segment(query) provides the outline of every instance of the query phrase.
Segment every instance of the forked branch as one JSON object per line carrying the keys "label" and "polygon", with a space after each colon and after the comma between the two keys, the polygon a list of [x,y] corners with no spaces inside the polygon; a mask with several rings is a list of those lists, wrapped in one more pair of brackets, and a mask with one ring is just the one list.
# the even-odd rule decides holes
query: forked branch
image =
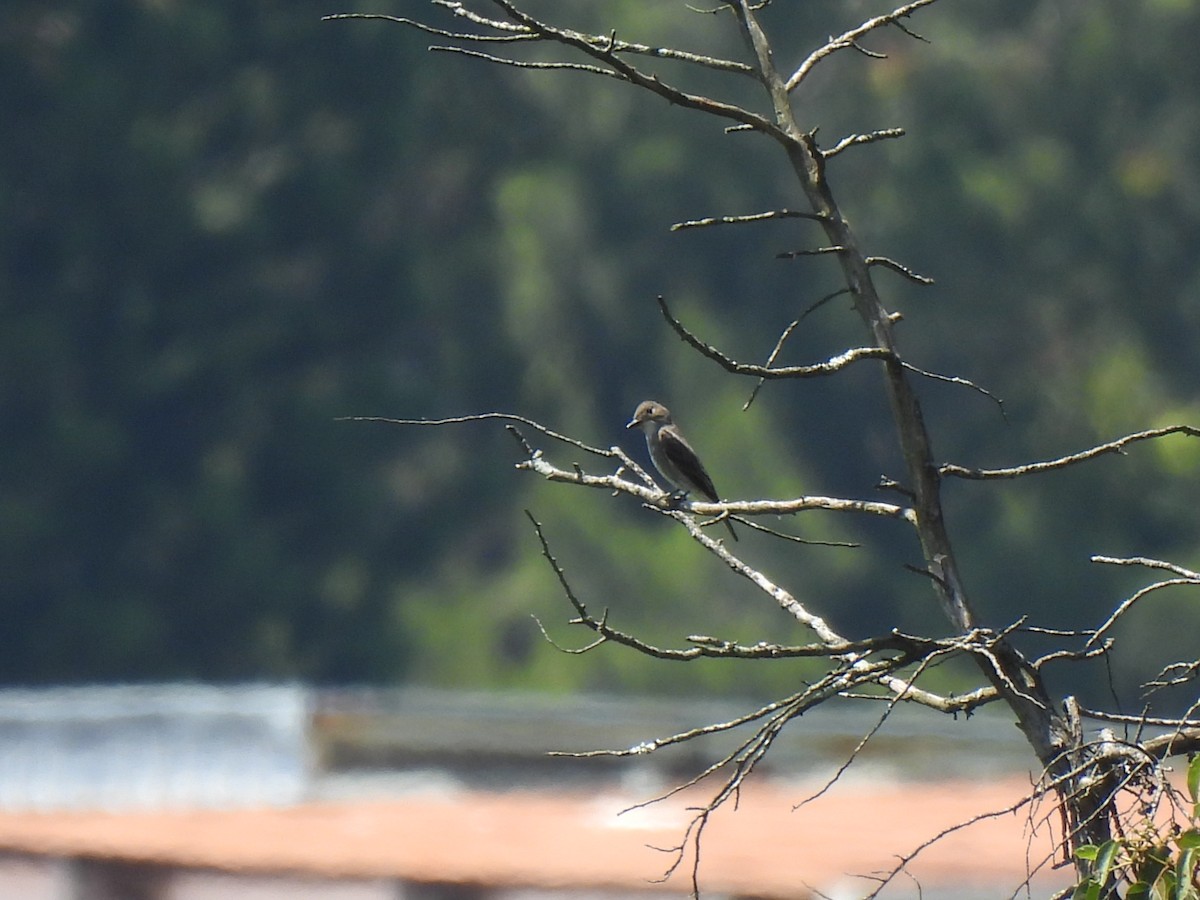
{"label": "forked branch", "polygon": [[[459,0],[430,0],[432,5],[449,10],[453,15],[480,27],[481,33],[453,31],[407,17],[350,14],[326,15],[325,19],[379,18],[452,40],[457,43],[435,46],[432,50],[462,54],[495,64],[528,69],[564,69],[615,78],[656,94],[674,105],[713,114],[777,139],[785,138],[771,120],[738,105],[675,87],[656,72],[645,71],[626,60],[627,55],[666,60],[697,66],[727,74],[756,76],[753,67],[740,62],[668,47],[659,47],[620,39],[614,34],[592,34],[557,26],[533,16],[508,0],[489,0],[503,15],[499,18],[485,16]],[[556,61],[530,60],[471,49],[470,44],[499,42],[514,46],[528,42],[554,44],[593,60],[592,64],[567,59]]]}

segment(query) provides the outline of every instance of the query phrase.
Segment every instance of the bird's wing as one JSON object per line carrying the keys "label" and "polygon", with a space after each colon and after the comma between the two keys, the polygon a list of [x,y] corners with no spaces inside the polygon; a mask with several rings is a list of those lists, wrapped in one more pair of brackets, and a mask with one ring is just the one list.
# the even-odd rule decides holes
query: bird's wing
{"label": "bird's wing", "polygon": [[664,453],[682,475],[701,493],[712,502],[720,502],[712,481],[696,453],[677,431],[669,425],[659,429],[660,442]]}

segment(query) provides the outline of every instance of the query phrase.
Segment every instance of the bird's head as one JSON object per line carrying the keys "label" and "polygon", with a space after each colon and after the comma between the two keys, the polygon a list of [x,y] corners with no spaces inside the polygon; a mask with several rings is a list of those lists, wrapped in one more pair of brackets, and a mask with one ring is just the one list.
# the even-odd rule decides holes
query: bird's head
{"label": "bird's head", "polygon": [[644,430],[649,428],[667,424],[671,424],[671,415],[669,410],[662,404],[652,400],[646,400],[639,404],[626,428],[631,429],[639,426]]}

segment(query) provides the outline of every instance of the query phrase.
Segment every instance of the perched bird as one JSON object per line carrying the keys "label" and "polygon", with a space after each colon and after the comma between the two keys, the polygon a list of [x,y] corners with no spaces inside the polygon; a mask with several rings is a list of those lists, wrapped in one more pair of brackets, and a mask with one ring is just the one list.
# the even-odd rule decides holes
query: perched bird
{"label": "perched bird", "polygon": [[[645,434],[650,458],[660,475],[682,494],[694,492],[713,502],[720,502],[712,481],[695,451],[686,440],[672,420],[670,411],[663,405],[655,401],[648,400],[640,403],[626,429],[640,427]],[[735,541],[738,536],[727,518],[725,523]]]}

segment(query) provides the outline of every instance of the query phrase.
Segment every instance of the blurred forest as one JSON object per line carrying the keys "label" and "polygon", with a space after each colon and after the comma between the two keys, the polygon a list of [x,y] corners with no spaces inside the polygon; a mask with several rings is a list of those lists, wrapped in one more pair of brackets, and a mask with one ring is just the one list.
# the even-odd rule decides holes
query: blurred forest
{"label": "blurred forest", "polygon": [[[798,221],[670,233],[676,221],[801,205],[778,149],[600,78],[504,69],[425,51],[430,38],[386,22],[319,20],[333,12],[426,13],[420,0],[238,3],[233,0],[8,0],[0,10],[0,342],[0,610],[0,680],[12,684],[103,680],[298,678],[324,683],[354,682],[741,694],[795,683],[796,663],[663,665],[613,648],[570,657],[543,640],[532,615],[564,646],[584,644],[522,510],[539,517],[579,596],[617,627],[674,647],[692,633],[746,641],[800,641],[799,628],[658,516],[600,492],[550,485],[512,469],[520,451],[494,422],[434,429],[334,421],[339,416],[429,417],[499,410],[527,415],[588,442],[644,454],[641,438],[622,429],[637,402],[651,396],[671,405],[727,498],[836,494],[874,500],[880,475],[900,475],[878,371],[866,363],[832,379],[767,384],[749,413],[740,410],[753,385],[694,355],[665,327],[653,300],[661,292],[690,327],[740,360],[764,361],[782,328],[839,283],[832,260],[774,258],[820,241],[814,225]],[[915,365],[971,379],[1004,400],[1005,417],[980,393],[930,380],[922,386],[940,459],[991,467],[1059,456],[1140,428],[1198,421],[1196,346],[1200,340],[1200,64],[1200,3],[1189,0],[968,0],[936,5],[910,22],[929,44],[892,32],[870,42],[887,60],[845,52],[818,69],[796,105],[827,147],[847,133],[902,126],[906,138],[848,151],[830,163],[835,192],[873,254],[890,256],[937,281],[924,289],[883,272],[884,300],[904,314],[903,349]],[[1096,626],[1142,577],[1088,563],[1090,553],[1154,556],[1197,567],[1197,444],[1173,438],[1069,472],[1008,483],[952,484],[950,518],[976,607],[988,625]],[[744,534],[742,550],[846,633],[945,628],[926,582],[902,568],[921,556],[903,527],[817,513],[777,524],[807,538],[861,542],[860,549],[792,545]],[[1124,623],[1116,658],[1060,672],[1086,698],[1115,684],[1126,699],[1165,661],[1194,658],[1200,600],[1184,590],[1156,596]],[[690,11],[682,0],[546,4],[573,24],[649,43],[741,54],[726,18]],[[764,14],[785,70],[831,35],[892,7],[876,0],[776,0]],[[862,342],[846,303],[832,302],[804,320],[781,361],[813,362]],[[542,443],[562,463],[575,452]]]}

